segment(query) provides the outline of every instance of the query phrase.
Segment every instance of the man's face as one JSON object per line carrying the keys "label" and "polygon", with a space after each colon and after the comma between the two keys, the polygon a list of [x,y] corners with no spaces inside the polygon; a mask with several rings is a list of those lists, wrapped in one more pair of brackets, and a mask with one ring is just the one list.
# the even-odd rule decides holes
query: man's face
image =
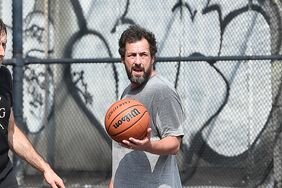
{"label": "man's face", "polygon": [[0,35],[0,62],[2,65],[5,54],[6,47],[7,41],[7,35],[6,33],[2,31]]}
{"label": "man's face", "polygon": [[137,86],[147,81],[150,77],[153,71],[153,67],[154,59],[151,55],[150,53],[149,44],[147,40],[143,38],[142,40],[135,42],[131,43],[127,43],[125,47],[125,56],[123,62],[125,66],[128,77],[132,84],[136,85]]}

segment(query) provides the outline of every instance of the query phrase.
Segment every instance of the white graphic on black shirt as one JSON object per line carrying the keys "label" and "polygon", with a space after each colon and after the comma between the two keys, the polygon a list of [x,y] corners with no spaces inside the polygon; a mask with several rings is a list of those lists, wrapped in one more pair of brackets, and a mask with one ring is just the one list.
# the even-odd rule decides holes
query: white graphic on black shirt
{"label": "white graphic on black shirt", "polygon": [[[0,112],[2,111],[4,112],[2,113],[0,113],[0,114],[0,118],[4,118],[5,117],[5,109],[4,108],[0,108]],[[0,122],[0,126],[4,131],[4,128]],[[0,97],[0,102],[2,98],[3,97]],[[2,115],[1,116],[1,114],[2,114]],[[4,111],[3,111],[3,110],[4,110]]]}

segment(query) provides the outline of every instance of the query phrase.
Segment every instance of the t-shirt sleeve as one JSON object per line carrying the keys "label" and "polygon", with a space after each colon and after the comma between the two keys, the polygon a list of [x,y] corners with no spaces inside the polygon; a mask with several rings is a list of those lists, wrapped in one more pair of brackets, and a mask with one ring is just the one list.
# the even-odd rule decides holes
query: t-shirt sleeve
{"label": "t-shirt sleeve", "polygon": [[0,94],[6,96],[8,98],[9,98],[11,108],[12,106],[13,102],[12,98],[13,100],[12,93],[12,86],[13,88],[12,81],[12,77],[10,72],[5,66],[1,66],[0,69]]}
{"label": "t-shirt sleeve", "polygon": [[185,113],[179,96],[176,91],[166,88],[157,98],[156,103],[159,103],[154,105],[155,106],[159,108],[159,109],[155,111],[157,112],[156,117],[156,122],[159,133],[162,138],[168,136],[183,136],[184,134],[183,127],[183,123],[185,120]]}

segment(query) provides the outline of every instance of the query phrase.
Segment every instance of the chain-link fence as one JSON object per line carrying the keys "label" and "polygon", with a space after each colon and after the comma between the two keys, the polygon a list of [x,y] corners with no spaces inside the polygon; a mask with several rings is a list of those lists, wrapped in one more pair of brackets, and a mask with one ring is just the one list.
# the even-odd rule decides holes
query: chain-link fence
{"label": "chain-link fence", "polygon": [[[119,98],[128,81],[123,65],[118,60],[118,39],[123,30],[131,24],[139,24],[154,32],[158,42],[158,49],[156,70],[172,82],[180,95],[188,118],[184,125],[185,133],[181,150],[177,157],[184,187],[282,187],[281,108],[281,78],[282,74],[281,53],[281,3],[273,0],[257,1],[242,0],[236,1],[199,1],[169,0],[165,1],[129,0],[116,1],[104,0],[43,0],[23,1],[23,55],[23,79],[11,67],[20,67],[13,55],[12,14],[12,1],[0,0],[1,16],[8,26],[8,43],[6,61],[15,78],[23,80],[22,89],[13,93],[22,93],[22,122],[19,126],[25,131],[37,149],[66,182],[67,187],[87,187],[106,186],[111,175],[111,141],[105,133],[103,123],[105,113],[108,107]],[[31,167],[16,158],[14,162],[17,169],[19,181],[22,187],[42,187],[42,177]],[[14,108],[20,108],[16,103]]]}

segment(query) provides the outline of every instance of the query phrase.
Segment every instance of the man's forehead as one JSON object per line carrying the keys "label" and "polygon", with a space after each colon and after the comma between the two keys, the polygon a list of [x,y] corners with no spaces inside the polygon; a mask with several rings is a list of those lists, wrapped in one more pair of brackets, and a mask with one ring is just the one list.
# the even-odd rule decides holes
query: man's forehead
{"label": "man's forehead", "polygon": [[7,40],[7,35],[3,30],[0,34],[1,41],[3,42]]}
{"label": "man's forehead", "polygon": [[150,50],[149,46],[139,45],[133,45],[135,44],[131,45],[130,44],[126,46],[126,52],[129,53],[144,53],[148,52],[149,54]]}
{"label": "man's forehead", "polygon": [[127,49],[126,52],[129,53],[150,53],[149,47],[148,49],[136,48],[129,48],[131,49]]}
{"label": "man's forehead", "polygon": [[7,35],[4,29],[3,29],[0,31],[1,35]]}

